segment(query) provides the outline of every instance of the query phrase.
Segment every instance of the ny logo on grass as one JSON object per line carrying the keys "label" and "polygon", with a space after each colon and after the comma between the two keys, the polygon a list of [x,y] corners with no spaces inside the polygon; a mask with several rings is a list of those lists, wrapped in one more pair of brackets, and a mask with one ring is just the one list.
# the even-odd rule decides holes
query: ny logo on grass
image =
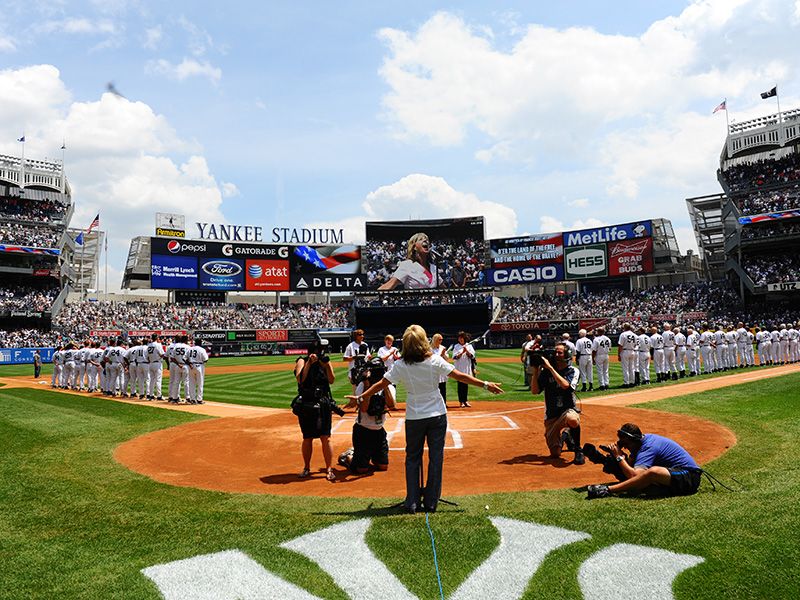
{"label": "ny logo on grass", "polygon": [[[142,573],[153,581],[166,600],[255,600],[278,598],[285,600],[311,600],[317,597],[269,572],[241,551],[231,550],[144,568]],[[491,598],[495,600],[517,599],[521,597],[529,581],[549,553],[563,546],[592,537],[585,533],[493,516],[490,520],[500,533],[500,543],[490,556],[451,594],[450,599]],[[581,590],[586,600],[672,599],[672,581],[681,572],[704,561],[701,557],[678,554],[659,549],[627,544],[616,544],[597,551],[580,566],[578,577]],[[330,575],[339,587],[353,600],[398,599],[402,600],[415,598],[371,551],[366,544],[365,535],[370,523],[369,518],[340,523],[286,542],[281,547],[298,553],[315,562]],[[342,559],[341,552],[347,550],[347,560]]]}

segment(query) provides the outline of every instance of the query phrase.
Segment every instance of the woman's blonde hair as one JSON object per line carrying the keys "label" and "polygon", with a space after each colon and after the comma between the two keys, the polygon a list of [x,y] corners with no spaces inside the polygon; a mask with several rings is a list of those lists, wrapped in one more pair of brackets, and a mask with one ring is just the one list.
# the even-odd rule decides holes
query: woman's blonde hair
{"label": "woman's blonde hair", "polygon": [[414,260],[418,259],[415,246],[418,242],[424,239],[430,241],[427,235],[422,232],[418,232],[409,238],[408,242],[407,251],[407,259]]}
{"label": "woman's blonde hair", "polygon": [[404,362],[409,363],[417,363],[421,362],[432,354],[426,331],[420,325],[410,325],[405,331],[403,335],[403,345],[402,349]]}

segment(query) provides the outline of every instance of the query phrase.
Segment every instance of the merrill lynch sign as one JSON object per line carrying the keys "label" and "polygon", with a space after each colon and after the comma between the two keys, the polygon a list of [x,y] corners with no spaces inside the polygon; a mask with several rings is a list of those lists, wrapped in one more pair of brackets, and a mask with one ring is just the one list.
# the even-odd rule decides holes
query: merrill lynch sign
{"label": "merrill lynch sign", "polygon": [[[317,228],[290,228],[274,227],[271,231],[272,237],[270,241],[274,243],[297,244],[343,244],[343,229]],[[222,241],[263,242],[263,227],[248,225],[236,225],[195,222],[199,239]]]}

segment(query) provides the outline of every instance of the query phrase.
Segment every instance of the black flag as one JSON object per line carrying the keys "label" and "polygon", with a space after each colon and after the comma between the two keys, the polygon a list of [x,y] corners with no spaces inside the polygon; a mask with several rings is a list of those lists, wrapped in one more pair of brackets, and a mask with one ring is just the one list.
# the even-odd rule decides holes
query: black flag
{"label": "black flag", "polygon": [[762,99],[766,99],[777,96],[777,86],[774,87],[768,91],[764,92],[760,94]]}

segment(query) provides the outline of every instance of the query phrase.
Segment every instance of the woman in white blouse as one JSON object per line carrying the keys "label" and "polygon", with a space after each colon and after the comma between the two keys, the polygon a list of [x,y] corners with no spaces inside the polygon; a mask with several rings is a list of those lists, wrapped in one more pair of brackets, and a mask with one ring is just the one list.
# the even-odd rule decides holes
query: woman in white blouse
{"label": "woman in white blouse", "polygon": [[[405,506],[409,512],[414,513],[419,509],[434,513],[441,494],[444,443],[447,429],[447,408],[439,390],[439,377],[443,374],[462,383],[480,386],[494,394],[503,393],[500,383],[479,380],[458,370],[440,356],[433,354],[425,330],[418,325],[411,325],[405,331],[403,337],[402,356],[384,376],[361,395],[365,399],[393,384],[402,383],[407,392],[405,424],[406,446],[405,472],[406,476],[406,493]],[[424,490],[420,490],[420,474],[422,455],[426,440],[429,452],[428,474]],[[357,395],[347,398],[361,400]]]}

